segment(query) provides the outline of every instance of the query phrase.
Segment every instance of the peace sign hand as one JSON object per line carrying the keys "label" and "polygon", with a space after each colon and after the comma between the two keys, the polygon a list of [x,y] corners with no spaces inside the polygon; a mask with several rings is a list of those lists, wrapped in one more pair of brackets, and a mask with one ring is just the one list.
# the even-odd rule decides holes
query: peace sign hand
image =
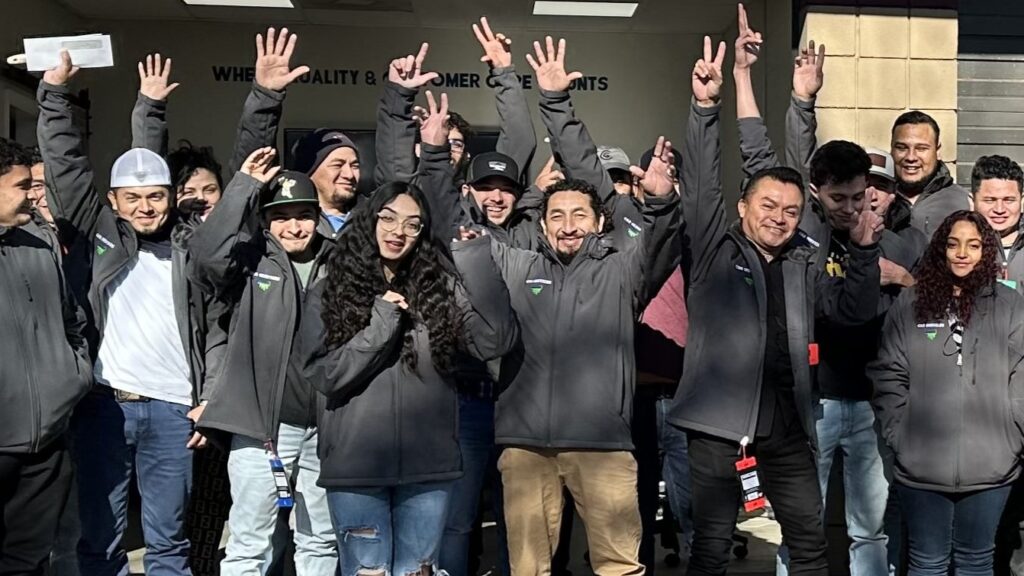
{"label": "peace sign hand", "polygon": [[492,68],[502,68],[511,66],[512,62],[512,57],[510,49],[512,41],[501,33],[493,34],[486,17],[481,17],[479,26],[473,23],[472,29],[477,39],[484,51],[484,56],[481,57],[481,61],[489,63]]}
{"label": "peace sign hand", "polygon": [[701,106],[708,107],[714,105],[720,100],[721,88],[724,82],[722,71],[726,49],[726,42],[720,42],[717,53],[712,58],[712,42],[709,36],[704,37],[704,56],[695,63],[692,75],[692,88],[694,97]]}
{"label": "peace sign hand", "polygon": [[793,91],[795,96],[801,100],[808,101],[813,100],[823,86],[824,77],[823,68],[826,56],[825,46],[821,44],[815,52],[815,43],[812,39],[806,48],[801,49],[800,55],[795,58],[793,77]]}

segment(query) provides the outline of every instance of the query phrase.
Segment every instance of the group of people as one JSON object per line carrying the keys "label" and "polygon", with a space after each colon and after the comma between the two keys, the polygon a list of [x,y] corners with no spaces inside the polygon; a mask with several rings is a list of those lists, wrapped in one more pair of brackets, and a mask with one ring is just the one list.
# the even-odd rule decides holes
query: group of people
{"label": "group of people", "polygon": [[501,128],[495,150],[471,155],[472,126],[449,108],[447,94],[418,93],[437,76],[427,65],[428,46],[391,61],[378,112],[373,175],[361,173],[359,147],[341,131],[319,128],[297,142],[284,166],[276,146],[287,87],[309,70],[291,63],[298,36],[271,28],[256,37],[255,81],[244,105],[226,175],[207,147],[168,147],[167,101],[173,91],[170,60],[154,54],[139,63],[140,90],[131,118],[132,146],[110,166],[110,191],[101,193],[73,107],[72,79],[80,73],[67,51],[38,85],[38,150],[0,138],[0,314],[10,345],[0,347],[0,574],[127,575],[125,541],[131,478],[139,480],[147,575],[273,574],[293,540],[295,573],[303,575],[383,576],[475,573],[471,542],[482,492],[492,477],[499,538],[499,570],[513,575],[560,574],[573,507],[586,527],[589,565],[598,576],[653,574],[659,476],[665,481],[668,508],[681,530],[690,576],[726,574],[739,512],[769,505],[783,532],[779,574],[828,575],[823,505],[833,463],[841,456],[852,575],[1008,574],[1019,535],[1024,408],[1024,238],[1019,234],[1024,173],[1011,159],[990,155],[975,162],[970,192],[958,186],[939,157],[940,128],[929,115],[912,110],[896,118],[889,152],[837,140],[818,146],[814,102],[824,82],[825,48],[810,43],[795,59],[783,159],[776,154],[761,118],[750,74],[765,43],[739,6],[733,68],[744,180],[734,223],[727,215],[721,180],[720,111],[727,46],[706,41],[691,74],[693,95],[682,148],[658,136],[636,165],[621,148],[596,145],[572,106],[565,40],[536,42],[526,59],[534,74],[553,157],[531,184],[527,177],[538,143],[508,40],[483,19],[472,27],[489,69]]}

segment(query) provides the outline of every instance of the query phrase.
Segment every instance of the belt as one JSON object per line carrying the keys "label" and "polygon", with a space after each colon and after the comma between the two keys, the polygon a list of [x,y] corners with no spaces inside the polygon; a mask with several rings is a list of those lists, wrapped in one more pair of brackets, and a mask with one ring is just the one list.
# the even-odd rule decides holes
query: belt
{"label": "belt", "polygon": [[150,398],[137,394],[117,389],[113,389],[113,393],[116,400],[120,402],[149,402]]}

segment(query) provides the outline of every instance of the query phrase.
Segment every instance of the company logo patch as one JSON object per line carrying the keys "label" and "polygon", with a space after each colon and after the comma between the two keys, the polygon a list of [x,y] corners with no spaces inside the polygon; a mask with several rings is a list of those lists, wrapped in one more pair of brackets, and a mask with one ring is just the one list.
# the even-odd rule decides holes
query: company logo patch
{"label": "company logo patch", "polygon": [[102,256],[107,250],[108,249],[103,246],[96,246],[96,251],[97,255],[101,255]]}
{"label": "company logo patch", "polygon": [[545,286],[552,285],[552,281],[545,279],[528,279],[526,283],[530,290],[534,295],[539,295],[543,290]]}
{"label": "company logo patch", "polygon": [[260,290],[265,292],[269,290],[271,286],[271,282],[267,281],[259,281],[261,282],[257,282],[257,285]]}
{"label": "company logo patch", "polygon": [[505,171],[507,168],[507,163],[498,161],[491,161],[487,164],[491,169],[499,171]]}
{"label": "company logo patch", "polygon": [[623,217],[624,222],[628,225],[627,233],[630,238],[637,238],[641,234],[642,230],[641,226],[637,224],[627,217]]}
{"label": "company logo patch", "polygon": [[935,331],[930,331],[926,333],[926,335],[929,340],[933,341],[935,340],[937,336],[937,332]]}
{"label": "company logo patch", "polygon": [[271,288],[273,282],[281,282],[281,277],[256,272],[252,276],[257,279],[256,285],[261,291],[266,292]]}

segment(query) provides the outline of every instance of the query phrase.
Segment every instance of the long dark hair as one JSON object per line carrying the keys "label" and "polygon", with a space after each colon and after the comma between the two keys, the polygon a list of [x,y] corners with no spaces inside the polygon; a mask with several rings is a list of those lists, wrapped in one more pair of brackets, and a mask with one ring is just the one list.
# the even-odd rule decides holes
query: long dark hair
{"label": "long dark hair", "polygon": [[[927,322],[944,318],[951,310],[965,325],[969,324],[975,301],[981,290],[994,284],[999,276],[1001,247],[998,236],[981,215],[971,211],[962,210],[950,214],[934,234],[916,273],[916,298],[914,304],[915,315],[918,322]],[[948,238],[955,224],[962,221],[971,222],[980,233],[983,245],[981,259],[969,275],[961,279],[956,277],[950,269],[946,255],[946,249]],[[954,297],[954,286],[959,287],[961,292],[959,297]]]}
{"label": "long dark hair", "polygon": [[[452,373],[453,359],[459,345],[460,317],[454,294],[456,274],[443,246],[432,232],[428,203],[422,191],[412,184],[394,182],[382,185],[373,195],[354,210],[327,264],[322,316],[326,329],[328,347],[337,347],[349,341],[369,324],[374,300],[390,289],[405,297],[413,323],[404,323],[401,358],[411,371],[416,371],[417,357],[412,337],[414,324],[423,324],[428,328],[431,357],[435,370],[444,375]],[[390,284],[386,281],[376,236],[377,216],[381,209],[402,194],[412,197],[420,207],[423,228],[412,251],[405,257]]]}

